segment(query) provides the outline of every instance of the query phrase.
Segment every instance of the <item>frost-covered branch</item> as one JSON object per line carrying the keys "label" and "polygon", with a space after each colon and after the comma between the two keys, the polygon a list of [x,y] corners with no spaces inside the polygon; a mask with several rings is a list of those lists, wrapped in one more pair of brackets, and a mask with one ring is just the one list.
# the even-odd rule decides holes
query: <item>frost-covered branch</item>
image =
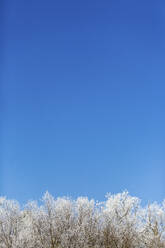
{"label": "frost-covered branch", "polygon": [[76,201],[66,197],[54,199],[47,191],[42,199],[41,205],[35,202],[29,202],[22,210],[17,201],[8,200],[5,198],[0,198],[0,247],[3,248],[165,248],[165,200],[161,205],[154,203],[149,206],[142,208],[139,199],[135,197],[131,197],[127,192],[120,193],[115,195],[108,194],[105,202],[99,203],[84,197],[79,197]]}

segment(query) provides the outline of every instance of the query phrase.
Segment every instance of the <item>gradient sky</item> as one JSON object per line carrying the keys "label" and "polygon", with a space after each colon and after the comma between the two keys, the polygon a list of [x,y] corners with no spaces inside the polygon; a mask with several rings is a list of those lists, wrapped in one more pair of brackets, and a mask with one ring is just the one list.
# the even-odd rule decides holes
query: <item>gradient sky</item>
{"label": "gradient sky", "polygon": [[27,0],[6,0],[1,2],[1,69],[1,141],[1,179],[1,195],[16,199],[23,203],[30,199],[39,199],[46,190],[56,197],[65,195],[75,197],[82,195],[102,201],[107,192],[117,193],[127,189],[131,195],[139,197],[145,202],[160,201],[165,197],[165,1],[139,0],[82,0]]}

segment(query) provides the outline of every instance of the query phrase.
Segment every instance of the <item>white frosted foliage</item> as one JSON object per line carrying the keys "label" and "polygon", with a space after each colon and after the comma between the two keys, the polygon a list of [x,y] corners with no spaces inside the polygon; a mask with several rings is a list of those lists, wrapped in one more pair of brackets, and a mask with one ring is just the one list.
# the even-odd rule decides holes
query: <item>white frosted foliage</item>
{"label": "white frosted foliage", "polygon": [[154,203],[145,207],[141,207],[139,198],[130,196],[127,191],[117,194],[107,194],[105,202],[96,202],[85,197],[79,197],[74,200],[67,197],[55,198],[47,192],[45,194],[39,204],[36,202],[28,202],[24,208],[20,207],[18,202],[1,197],[0,200],[0,248],[165,248],[165,201],[161,204]]}

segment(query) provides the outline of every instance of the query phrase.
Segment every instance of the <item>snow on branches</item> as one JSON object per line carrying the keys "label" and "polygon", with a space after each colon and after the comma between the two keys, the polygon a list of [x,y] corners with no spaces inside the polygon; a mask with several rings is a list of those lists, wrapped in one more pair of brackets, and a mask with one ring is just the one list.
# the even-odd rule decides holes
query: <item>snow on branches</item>
{"label": "snow on branches", "polygon": [[41,205],[36,202],[30,202],[22,209],[16,201],[8,200],[2,196],[0,199],[0,247],[3,248],[165,248],[165,200],[161,205],[154,203],[146,207],[142,208],[140,204],[140,200],[136,197],[132,197],[126,192],[113,195],[108,194],[105,202],[96,202],[85,197],[80,197],[75,200],[66,197],[54,199],[47,191],[42,199]]}

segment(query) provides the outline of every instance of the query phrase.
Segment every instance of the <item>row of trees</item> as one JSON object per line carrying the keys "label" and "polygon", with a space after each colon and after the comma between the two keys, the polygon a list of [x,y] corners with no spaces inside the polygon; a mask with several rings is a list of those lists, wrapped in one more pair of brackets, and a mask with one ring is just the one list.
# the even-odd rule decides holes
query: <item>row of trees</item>
{"label": "row of trees", "polygon": [[84,197],[80,197],[76,200],[65,198],[59,198],[55,199],[47,192],[43,197],[40,206],[35,202],[29,202],[22,210],[17,201],[8,200],[5,198],[0,198],[0,247],[3,248],[165,248],[165,201],[160,205],[155,203],[143,208],[141,207],[139,199],[131,196],[126,192],[114,195],[108,194],[105,202],[98,203],[93,200],[89,200]]}

